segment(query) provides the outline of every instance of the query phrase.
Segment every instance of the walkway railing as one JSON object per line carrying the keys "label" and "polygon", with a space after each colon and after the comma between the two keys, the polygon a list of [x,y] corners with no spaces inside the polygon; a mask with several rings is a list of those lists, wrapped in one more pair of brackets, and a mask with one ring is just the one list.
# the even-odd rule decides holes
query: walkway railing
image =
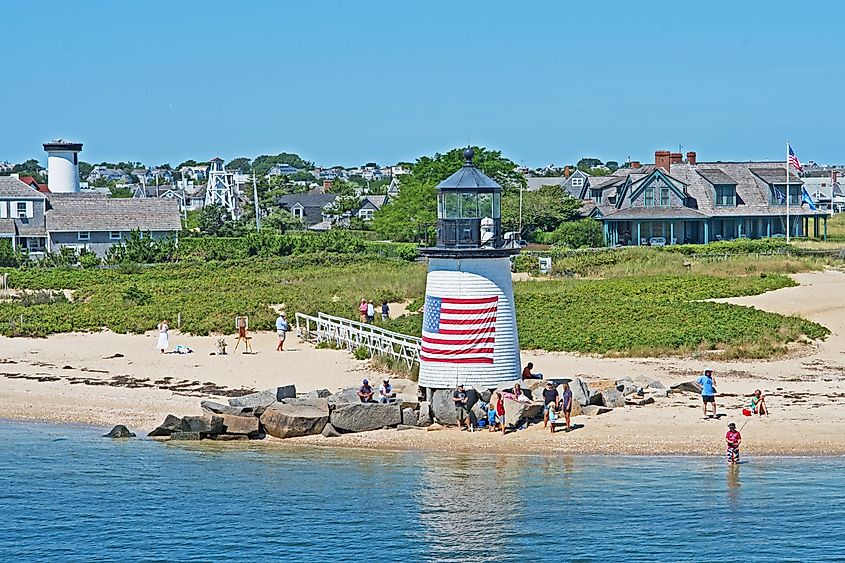
{"label": "walkway railing", "polygon": [[313,343],[332,342],[337,348],[345,348],[351,351],[364,346],[372,356],[377,354],[403,360],[411,368],[415,362],[419,362],[419,355],[422,339],[386,330],[373,325],[352,320],[320,313],[316,317],[296,312],[296,331],[300,338]]}

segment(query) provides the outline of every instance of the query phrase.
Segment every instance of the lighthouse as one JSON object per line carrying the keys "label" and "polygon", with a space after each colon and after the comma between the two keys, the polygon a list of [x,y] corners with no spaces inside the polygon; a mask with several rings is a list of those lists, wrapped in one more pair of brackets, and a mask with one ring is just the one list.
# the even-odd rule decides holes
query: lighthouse
{"label": "lighthouse", "polygon": [[460,384],[491,388],[520,377],[520,361],[510,260],[520,250],[506,244],[502,236],[501,217],[501,186],[473,164],[474,151],[468,147],[464,152],[465,164],[437,186],[437,246],[421,248],[420,253],[429,259],[424,307],[419,379],[419,385],[431,389],[450,388]]}
{"label": "lighthouse", "polygon": [[59,139],[42,144],[48,155],[48,187],[51,193],[76,193],[80,191],[80,185],[78,159],[78,154],[82,149],[82,143]]}

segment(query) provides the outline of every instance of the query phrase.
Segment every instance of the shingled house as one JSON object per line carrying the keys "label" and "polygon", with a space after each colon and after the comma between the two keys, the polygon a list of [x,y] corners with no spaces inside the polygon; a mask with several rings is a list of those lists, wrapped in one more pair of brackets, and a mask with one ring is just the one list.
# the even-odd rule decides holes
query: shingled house
{"label": "shingled house", "polygon": [[603,222],[605,239],[608,245],[630,245],[700,243],[741,238],[784,237],[788,228],[791,236],[826,236],[827,214],[802,204],[802,180],[790,172],[789,181],[790,219],[787,227],[786,214],[787,179],[785,163],[769,162],[698,162],[694,152],[688,152],[685,161],[680,153],[655,151],[655,164],[622,168],[607,177],[586,177],[579,196],[584,202],[583,213]]}
{"label": "shingled house", "polygon": [[112,198],[97,194],[66,193],[62,194],[45,194],[38,192],[14,177],[0,177],[0,238],[10,238],[13,247],[25,249],[34,254],[47,251],[57,251],[63,247],[70,247],[76,250],[87,249],[95,252],[100,256],[105,256],[111,246],[121,241],[132,231],[137,230],[155,239],[177,234],[181,228],[181,221],[178,201],[171,199],[134,199]]}

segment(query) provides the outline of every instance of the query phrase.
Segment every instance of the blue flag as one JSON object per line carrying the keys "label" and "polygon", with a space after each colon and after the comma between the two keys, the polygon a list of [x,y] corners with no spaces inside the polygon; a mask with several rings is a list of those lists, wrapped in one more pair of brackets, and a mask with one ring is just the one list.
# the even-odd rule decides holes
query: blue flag
{"label": "blue flag", "polygon": [[802,187],[802,206],[805,202],[811,210],[817,210],[816,206],[812,200],[806,189],[807,188]]}

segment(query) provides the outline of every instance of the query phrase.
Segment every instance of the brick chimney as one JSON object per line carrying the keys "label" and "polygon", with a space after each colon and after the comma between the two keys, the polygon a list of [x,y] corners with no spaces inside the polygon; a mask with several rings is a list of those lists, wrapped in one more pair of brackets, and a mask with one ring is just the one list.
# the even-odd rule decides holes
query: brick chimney
{"label": "brick chimney", "polygon": [[687,162],[692,165],[695,165],[697,156],[696,152],[692,151],[690,151],[686,153],[687,158]]}
{"label": "brick chimney", "polygon": [[671,154],[670,151],[660,150],[655,152],[655,166],[663,169],[666,173],[670,172],[671,166],[671,162],[670,158]]}
{"label": "brick chimney", "polygon": [[630,166],[632,169],[636,169],[641,168],[642,165],[641,165],[640,161],[632,161],[630,162]]}
{"label": "brick chimney", "polygon": [[572,172],[569,166],[565,166],[564,171],[564,178],[569,178]]}
{"label": "brick chimney", "polygon": [[670,156],[670,164],[679,164],[683,162],[683,157],[681,153],[671,153]]}
{"label": "brick chimney", "polygon": [[332,187],[332,180],[328,179],[324,179],[323,182],[323,189],[324,193],[329,191]]}

